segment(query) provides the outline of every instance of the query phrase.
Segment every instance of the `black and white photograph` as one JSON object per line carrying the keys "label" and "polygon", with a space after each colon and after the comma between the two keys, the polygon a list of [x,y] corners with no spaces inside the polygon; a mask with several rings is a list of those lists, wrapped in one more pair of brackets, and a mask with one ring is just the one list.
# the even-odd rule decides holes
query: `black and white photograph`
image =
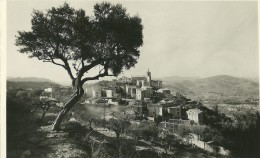
{"label": "black and white photograph", "polygon": [[259,28],[258,1],[192,1],[120,0],[116,1],[108,0],[51,0],[6,0],[1,8],[5,8],[1,13],[1,116],[1,157],[14,158],[260,158],[260,116],[259,93]]}

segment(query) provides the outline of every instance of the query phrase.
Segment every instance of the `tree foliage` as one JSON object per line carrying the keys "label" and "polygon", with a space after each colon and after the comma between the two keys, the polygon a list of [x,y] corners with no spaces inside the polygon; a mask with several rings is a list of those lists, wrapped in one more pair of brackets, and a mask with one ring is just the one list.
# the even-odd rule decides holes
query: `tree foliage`
{"label": "tree foliage", "polygon": [[[45,62],[50,62],[62,67],[66,70],[73,81],[77,78],[81,79],[83,75],[91,69],[98,66],[102,66],[102,68],[98,75],[90,77],[86,77],[82,79],[83,84],[85,81],[92,80],[111,75],[116,76],[124,69],[128,69],[134,66],[136,63],[140,53],[138,49],[143,43],[143,39],[141,19],[137,16],[131,16],[125,12],[127,10],[120,5],[114,5],[104,2],[103,3],[94,5],[94,16],[87,16],[84,10],[81,9],[77,10],[71,7],[66,2],[64,5],[57,8],[53,7],[45,13],[43,12],[34,10],[32,16],[31,24],[32,24],[31,31],[19,31],[16,42],[20,52],[28,54],[30,58],[37,58]],[[76,75],[74,74],[72,68],[76,69]]]}
{"label": "tree foliage", "polygon": [[120,135],[126,131],[126,130],[130,125],[130,121],[126,119],[117,119],[111,118],[113,119],[108,120],[106,125],[106,129],[107,128],[115,132],[116,134],[116,136],[117,138],[121,136]]}

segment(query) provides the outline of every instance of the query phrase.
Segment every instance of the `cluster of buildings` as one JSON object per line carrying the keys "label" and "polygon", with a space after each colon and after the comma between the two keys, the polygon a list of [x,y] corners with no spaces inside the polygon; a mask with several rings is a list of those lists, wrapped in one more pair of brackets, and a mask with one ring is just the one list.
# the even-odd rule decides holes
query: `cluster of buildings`
{"label": "cluster of buildings", "polygon": [[146,76],[134,76],[130,78],[122,80],[125,81],[127,81],[125,90],[127,95],[132,98],[134,98],[137,100],[142,100],[146,98],[152,98],[153,95],[155,91],[160,90],[158,89],[162,88],[162,81],[158,80],[152,80],[151,75],[151,73],[148,69]]}
{"label": "cluster of buildings", "polygon": [[[157,118],[163,118],[163,120],[167,119],[167,120],[171,119],[170,123],[182,123],[193,122],[197,124],[202,124],[202,112],[198,109],[182,109],[184,108],[174,101],[174,96],[171,95],[171,91],[167,88],[162,88],[162,81],[158,80],[152,80],[151,72],[148,70],[145,76],[141,76],[123,77],[109,81],[103,81],[98,84],[91,87],[87,88],[86,92],[92,92],[92,97],[85,102],[90,103],[105,103],[109,104],[120,105],[115,100],[119,98],[128,101],[128,105],[132,105],[135,109],[131,109],[139,118],[143,118],[144,115],[150,120],[154,120]],[[153,103],[153,99],[159,96],[160,101],[156,103]],[[86,93],[89,95],[90,93]]]}
{"label": "cluster of buildings", "polygon": [[159,118],[160,119],[156,121],[162,122],[166,121],[169,124],[195,124],[199,125],[203,124],[203,111],[199,110],[201,109],[195,108],[189,109],[187,110],[182,107],[178,105],[167,105],[159,103],[158,104],[142,105],[135,105],[134,111],[136,111],[140,114],[143,114],[148,117],[146,118],[154,121]]}
{"label": "cluster of buildings", "polygon": [[[164,90],[160,90],[162,87],[162,81],[158,80],[152,80],[151,73],[148,69],[148,72],[143,76],[135,76],[129,77],[129,78],[124,76],[118,79],[115,79],[111,81],[103,82],[105,84],[102,84],[98,86],[92,86],[91,88],[92,94],[92,98],[101,98],[99,97],[115,98],[122,94],[122,91],[118,90],[121,89],[125,93],[124,97],[138,100],[151,99],[156,91],[161,92]],[[91,89],[87,89],[88,92]]]}

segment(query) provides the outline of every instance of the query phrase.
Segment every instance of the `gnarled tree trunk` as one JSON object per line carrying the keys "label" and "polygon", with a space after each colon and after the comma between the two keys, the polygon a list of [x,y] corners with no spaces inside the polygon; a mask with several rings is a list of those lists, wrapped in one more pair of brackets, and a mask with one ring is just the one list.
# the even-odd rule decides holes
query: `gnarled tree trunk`
{"label": "gnarled tree trunk", "polygon": [[69,111],[80,99],[83,96],[84,92],[84,91],[81,84],[75,83],[77,85],[75,86],[77,90],[70,99],[64,106],[53,123],[52,131],[53,130],[59,130],[60,125],[64,117]]}

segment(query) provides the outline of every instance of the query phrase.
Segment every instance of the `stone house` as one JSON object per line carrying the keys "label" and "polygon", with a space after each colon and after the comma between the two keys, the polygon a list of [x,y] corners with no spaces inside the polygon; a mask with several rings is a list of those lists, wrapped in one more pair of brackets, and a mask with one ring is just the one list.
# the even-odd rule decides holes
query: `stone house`
{"label": "stone house", "polygon": [[113,96],[113,90],[109,89],[107,89],[106,91],[105,89],[106,95],[106,97],[112,98]]}
{"label": "stone house", "polygon": [[136,100],[142,100],[144,98],[145,94],[145,90],[140,88],[137,88],[136,91]]}
{"label": "stone house", "polygon": [[201,123],[202,125],[203,119],[203,112],[197,108],[193,109],[190,109],[187,111],[186,112],[189,120],[193,120],[195,124],[196,123],[200,125]]}

